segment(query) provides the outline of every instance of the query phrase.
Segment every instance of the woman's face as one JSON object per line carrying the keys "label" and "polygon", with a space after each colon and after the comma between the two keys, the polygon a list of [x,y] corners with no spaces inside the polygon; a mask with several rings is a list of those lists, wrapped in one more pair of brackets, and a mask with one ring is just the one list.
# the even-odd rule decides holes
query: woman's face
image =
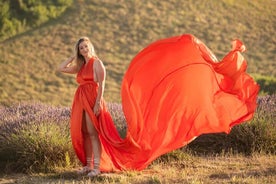
{"label": "woman's face", "polygon": [[91,50],[90,45],[88,41],[84,41],[80,43],[79,46],[79,51],[80,55],[84,56],[82,57],[87,57],[91,55]]}

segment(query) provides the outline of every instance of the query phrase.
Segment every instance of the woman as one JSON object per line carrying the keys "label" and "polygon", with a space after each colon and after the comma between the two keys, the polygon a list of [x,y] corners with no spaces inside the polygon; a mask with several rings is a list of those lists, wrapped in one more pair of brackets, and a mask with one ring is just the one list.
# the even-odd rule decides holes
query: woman
{"label": "woman", "polygon": [[[120,137],[111,117],[106,108],[103,98],[103,94],[105,78],[105,71],[101,61],[97,58],[91,43],[87,38],[81,38],[76,45],[76,65],[72,63],[74,57],[70,58],[59,66],[59,71],[70,73],[77,73],[77,81],[79,85],[74,98],[71,117],[71,137],[76,154],[85,167],[79,173],[85,173],[89,172],[88,176],[96,176],[102,171],[141,170],[145,168],[155,159],[161,155],[184,146],[201,134],[222,132],[229,133],[232,127],[236,125],[251,119],[256,108],[256,100],[259,89],[258,85],[246,72],[247,64],[241,53],[245,51],[245,47],[241,41],[235,39],[232,50],[219,62],[213,53],[195,36],[188,34],[177,36],[156,41],[139,52],[132,60],[123,78],[121,91],[122,99],[122,105],[127,124],[127,131],[124,140]],[[91,163],[92,157],[94,166],[92,170]]]}
{"label": "woman", "polygon": [[[58,69],[61,72],[72,74],[77,74],[77,81],[80,85],[77,90],[75,96],[72,109],[71,122],[71,132],[73,144],[78,149],[84,148],[86,163],[84,167],[78,172],[82,174],[88,173],[88,176],[95,176],[100,174],[100,168],[101,146],[97,131],[94,125],[97,123],[97,118],[99,115],[104,91],[105,83],[105,68],[101,60],[97,57],[92,44],[87,37],[81,37],[78,41],[75,47],[76,55],[69,58],[65,61],[61,63]],[[79,137],[83,135],[83,139]],[[93,167],[91,166],[93,161]],[[77,131],[81,130],[81,132]]]}

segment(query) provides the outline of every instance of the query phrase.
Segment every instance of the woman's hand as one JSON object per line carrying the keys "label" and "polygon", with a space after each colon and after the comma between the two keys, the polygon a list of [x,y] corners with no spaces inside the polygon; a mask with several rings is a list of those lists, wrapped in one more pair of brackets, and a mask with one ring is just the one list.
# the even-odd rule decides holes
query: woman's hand
{"label": "woman's hand", "polygon": [[66,60],[60,64],[57,70],[61,72],[74,74],[78,72],[78,67],[76,65],[72,65],[72,63],[75,59],[75,56],[72,56],[70,57]]}
{"label": "woman's hand", "polygon": [[96,102],[93,109],[94,114],[97,116],[100,114],[101,106],[100,102],[97,102],[96,100]]}

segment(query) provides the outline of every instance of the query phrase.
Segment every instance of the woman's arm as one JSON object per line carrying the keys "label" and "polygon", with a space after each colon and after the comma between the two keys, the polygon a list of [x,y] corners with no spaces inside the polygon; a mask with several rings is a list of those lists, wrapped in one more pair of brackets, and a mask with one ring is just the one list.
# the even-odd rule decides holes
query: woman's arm
{"label": "woman's arm", "polygon": [[73,56],[69,58],[68,59],[61,63],[57,69],[60,72],[74,74],[78,72],[78,67],[77,65],[73,65],[72,63],[75,58],[75,56]]}
{"label": "woman's arm", "polygon": [[97,81],[99,85],[98,89],[98,93],[96,99],[94,107],[94,111],[95,115],[99,115],[100,111],[101,104],[101,100],[103,97],[104,92],[105,84],[106,71],[104,66],[101,60],[95,60],[94,66],[93,66],[95,74],[96,80]]}

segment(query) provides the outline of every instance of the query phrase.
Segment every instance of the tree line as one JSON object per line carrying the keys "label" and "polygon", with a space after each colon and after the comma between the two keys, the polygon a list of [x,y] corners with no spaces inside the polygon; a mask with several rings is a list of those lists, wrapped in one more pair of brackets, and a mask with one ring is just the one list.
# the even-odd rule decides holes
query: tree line
{"label": "tree line", "polygon": [[73,2],[73,0],[2,0],[0,3],[1,10],[0,13],[0,41],[9,38],[30,28],[36,27],[49,20],[57,17],[65,11]]}

